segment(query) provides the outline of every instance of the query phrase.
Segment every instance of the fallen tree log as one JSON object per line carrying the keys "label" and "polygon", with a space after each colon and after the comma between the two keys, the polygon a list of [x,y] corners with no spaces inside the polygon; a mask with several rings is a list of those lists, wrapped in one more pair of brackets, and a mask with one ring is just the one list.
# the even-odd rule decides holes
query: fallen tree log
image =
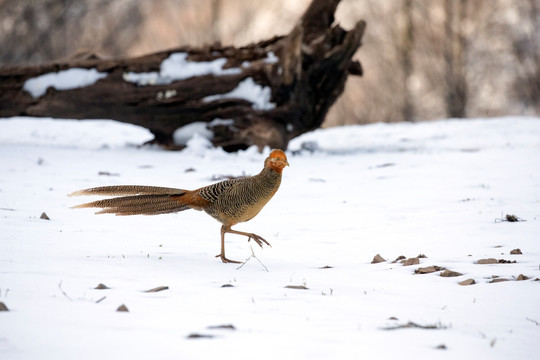
{"label": "fallen tree log", "polygon": [[334,13],[340,0],[313,0],[290,34],[239,48],[215,45],[197,49],[182,47],[134,58],[122,59],[106,59],[90,54],[33,66],[13,66],[0,68],[0,117],[25,116],[83,119],[112,119],[145,127],[155,136],[153,142],[169,147],[174,147],[173,134],[176,129],[193,122],[205,122],[214,135],[211,141],[229,152],[255,145],[261,148],[265,146],[285,149],[292,138],[321,126],[330,107],[342,93],[348,75],[362,75],[360,62],[351,59],[360,46],[365,27],[365,21],[359,21],[353,29],[346,31],[334,23]]}

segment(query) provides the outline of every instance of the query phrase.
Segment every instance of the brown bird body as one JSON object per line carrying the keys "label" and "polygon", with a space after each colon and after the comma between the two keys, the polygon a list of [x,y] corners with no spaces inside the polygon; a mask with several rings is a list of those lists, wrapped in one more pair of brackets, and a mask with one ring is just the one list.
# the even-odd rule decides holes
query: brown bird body
{"label": "brown bird body", "polygon": [[118,196],[111,198],[105,199],[75,206],[74,208],[103,208],[96,214],[111,213],[118,215],[152,215],[177,212],[189,209],[202,210],[223,224],[221,230],[221,252],[218,256],[224,262],[237,262],[226,258],[225,253],[224,234],[230,233],[248,236],[248,241],[252,239],[262,247],[263,243],[270,245],[265,239],[256,234],[242,232],[231,229],[232,225],[250,220],[257,215],[273,196],[280,186],[283,167],[288,166],[287,157],[283,151],[277,149],[272,151],[265,161],[263,170],[258,174],[253,176],[227,180],[194,190],[187,190],[174,188],[132,185],[122,185],[99,187],[76,191],[69,196],[87,195]]}

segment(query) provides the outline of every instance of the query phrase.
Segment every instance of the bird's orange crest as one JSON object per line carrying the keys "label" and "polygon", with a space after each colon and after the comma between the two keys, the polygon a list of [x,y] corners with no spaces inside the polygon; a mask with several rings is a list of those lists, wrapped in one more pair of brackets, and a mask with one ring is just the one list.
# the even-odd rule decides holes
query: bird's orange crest
{"label": "bird's orange crest", "polygon": [[281,174],[283,169],[285,166],[289,166],[286,155],[282,150],[276,149],[272,151],[268,157],[265,162],[265,167],[268,167]]}
{"label": "bird's orange crest", "polygon": [[287,159],[286,155],[282,150],[278,149],[273,149],[269,156],[270,159],[279,158],[280,158],[283,160],[287,161]]}

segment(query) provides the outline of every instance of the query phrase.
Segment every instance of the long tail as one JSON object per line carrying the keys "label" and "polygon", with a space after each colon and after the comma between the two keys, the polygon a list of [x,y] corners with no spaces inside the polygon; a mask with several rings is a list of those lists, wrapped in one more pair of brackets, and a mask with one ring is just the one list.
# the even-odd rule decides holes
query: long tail
{"label": "long tail", "polygon": [[186,192],[186,190],[174,188],[162,187],[147,186],[131,185],[116,185],[112,186],[108,186],[98,187],[80,190],[73,192],[67,196],[94,195],[109,196],[132,195],[150,195],[165,194],[169,195],[176,194],[178,195]]}
{"label": "long tail", "polygon": [[172,188],[145,186],[119,185],[117,186],[109,186],[86,189],[73,192],[68,196],[89,195],[114,196],[121,196],[118,197],[100,200],[75,206],[72,208],[103,208],[95,214],[112,213],[119,215],[135,215],[139,214],[148,215],[153,215],[176,212],[186,210],[192,207],[183,198],[184,194],[188,193],[187,190]]}

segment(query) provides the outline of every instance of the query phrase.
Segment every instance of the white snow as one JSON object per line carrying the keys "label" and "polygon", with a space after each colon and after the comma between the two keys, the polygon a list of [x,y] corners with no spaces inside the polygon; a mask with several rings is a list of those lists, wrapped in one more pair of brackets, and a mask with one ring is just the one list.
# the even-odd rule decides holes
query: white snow
{"label": "white snow", "polygon": [[175,144],[182,145],[186,145],[191,138],[196,134],[204,138],[211,140],[214,135],[212,131],[208,129],[208,123],[200,121],[202,122],[196,122],[190,123],[177,129],[173,134],[173,139]]}
{"label": "white snow", "polygon": [[145,72],[141,73],[127,72],[122,75],[125,81],[136,83],[141,86],[147,85],[168,84],[174,81],[186,79],[197,76],[212,75],[232,75],[241,73],[240,68],[232,68],[222,69],[228,59],[222,58],[216,59],[212,61],[206,61],[196,62],[187,60],[188,53],[179,52],[172,54],[161,63],[159,72]]}
{"label": "white snow", "polygon": [[124,72],[123,77],[124,81],[136,83],[140,86],[154,85],[158,85],[169,84],[173,80],[161,77],[159,72],[143,72],[139,73],[131,72]]}
{"label": "white snow", "polygon": [[220,126],[233,126],[234,124],[234,119],[228,119],[214,118],[208,125],[209,127]]}
{"label": "white snow", "polygon": [[53,87],[57,90],[69,90],[89,86],[95,84],[98,80],[107,77],[107,72],[99,72],[94,68],[90,69],[78,68],[70,68],[70,69],[52,73],[45,74],[26,80],[23,86],[23,90],[27,91],[35,98],[37,98],[44,95],[49,87]]}
{"label": "white snow", "polygon": [[[357,126],[319,130],[291,142],[290,149],[297,151],[305,141],[318,151],[288,152],[290,167],[286,168],[280,190],[256,218],[235,228],[260,234],[273,245],[262,249],[238,236],[227,236],[227,257],[240,260],[250,259],[241,267],[218,261],[220,224],[202,212],[193,211],[157,216],[118,217],[69,208],[95,197],[70,198],[65,195],[77,189],[114,184],[142,184],[192,189],[211,183],[212,176],[254,174],[260,171],[265,155],[252,148],[234,155],[209,146],[208,140],[196,135],[182,152],[167,152],[154,147],[139,148],[131,145],[152,138],[145,129],[109,121],[80,121],[22,118],[0,119],[0,299],[11,311],[0,313],[0,359],[206,359],[215,357],[245,359],[434,359],[536,359],[540,329],[540,267],[540,118],[508,118],[439,121],[430,123]],[[439,272],[415,276],[415,269],[435,264],[465,275],[452,278],[439,277]],[[390,262],[400,255],[411,256],[426,254],[419,265],[404,266]],[[440,329],[384,329],[410,322]],[[483,258],[507,259],[517,263],[484,265],[474,263]],[[494,220],[511,213],[527,221],[509,223]],[[388,261],[377,264],[369,263],[378,252]],[[150,294],[142,291],[165,285],[170,289]],[[477,284],[463,287],[456,283],[471,277]],[[493,274],[510,281],[490,284]],[[308,290],[288,289],[286,285],[305,285]],[[191,334],[209,335],[213,338],[187,338]],[[516,281],[518,274],[529,276],[530,280]],[[231,324],[235,330],[210,327]],[[124,303],[130,312],[115,312]],[[111,289],[94,290],[100,282]],[[523,255],[508,254],[519,247]],[[39,219],[44,211],[51,220]]]}
{"label": "white snow", "polygon": [[[208,140],[212,140],[214,136],[214,132],[211,130],[215,126],[234,126],[234,119],[226,119],[216,118],[208,123],[204,122],[193,122],[179,128],[173,133],[173,139],[175,144],[180,145],[185,145],[191,140],[195,137],[203,138]],[[210,142],[202,140],[207,145],[203,146],[206,148],[212,146]],[[197,138],[195,141],[199,141]]]}
{"label": "white snow", "polygon": [[[159,72],[145,72],[141,73],[127,72],[123,74],[123,79],[128,82],[133,82],[140,86],[169,84],[174,81],[181,80],[197,76],[212,75],[232,75],[241,73],[241,68],[232,68],[222,69],[228,59],[222,58],[207,62],[195,62],[187,60],[187,53],[173,53],[166,59],[162,61]],[[237,87],[228,93],[208,96],[202,99],[208,102],[221,99],[238,98],[247,100],[253,104],[254,109],[261,110],[270,110],[275,108],[275,104],[270,101],[271,95],[271,91],[270,87],[257,85],[252,78],[249,77],[239,83]],[[271,64],[279,60],[271,51],[263,61]],[[167,94],[158,94],[158,98],[168,97]],[[248,66],[248,63],[241,66]]]}
{"label": "white snow", "polygon": [[[273,51],[269,51],[266,55],[266,56],[262,61],[267,64],[274,64],[278,62],[280,60],[279,59],[275,54]],[[241,65],[241,67],[246,68],[250,67],[253,64],[249,61],[243,61]],[[260,60],[255,60],[258,61]]]}
{"label": "white snow", "polygon": [[246,100],[252,103],[255,110],[271,110],[275,108],[275,104],[270,101],[271,93],[271,89],[267,86],[261,86],[255,83],[251,77],[249,77],[239,83],[237,87],[228,93],[222,94],[218,94],[205,97],[203,101],[209,102],[222,99],[234,99],[238,98]]}
{"label": "white snow", "polygon": [[275,53],[271,51],[267,53],[267,57],[264,60],[265,63],[272,64],[277,63],[279,60],[275,54],[273,54]]}

